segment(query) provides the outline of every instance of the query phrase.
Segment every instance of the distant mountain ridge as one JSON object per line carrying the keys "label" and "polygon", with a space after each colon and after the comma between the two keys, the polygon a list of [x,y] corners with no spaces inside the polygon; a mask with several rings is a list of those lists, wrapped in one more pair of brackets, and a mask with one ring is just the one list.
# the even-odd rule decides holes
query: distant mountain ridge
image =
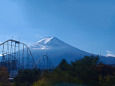
{"label": "distant mountain ridge", "polygon": [[[30,46],[30,49],[32,52],[34,59],[37,61],[40,57],[41,56],[47,53],[47,54],[55,66],[57,66],[60,62],[62,59],[66,59],[69,63],[72,61],[73,61],[83,58],[85,56],[90,56],[94,55],[92,56],[97,56],[97,55],[89,53],[74,47],[62,41],[55,37],[49,37],[45,38],[35,43],[34,45]],[[115,57],[108,57],[102,56],[101,55],[100,60],[107,64],[115,64]]]}

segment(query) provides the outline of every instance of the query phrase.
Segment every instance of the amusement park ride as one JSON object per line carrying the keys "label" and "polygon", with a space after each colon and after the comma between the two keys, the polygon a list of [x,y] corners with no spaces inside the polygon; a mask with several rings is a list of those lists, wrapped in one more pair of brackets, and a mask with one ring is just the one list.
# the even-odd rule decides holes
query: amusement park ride
{"label": "amusement park ride", "polygon": [[8,40],[4,42],[1,44],[0,45],[0,68],[7,68],[7,70],[11,77],[15,76],[18,72],[17,72],[18,70],[29,69],[38,68],[42,70],[47,70],[49,71],[53,69],[53,67],[52,63],[47,55],[44,55],[39,58],[36,64],[35,60],[34,62],[34,57],[32,55],[31,51],[27,45],[19,41],[18,41],[11,39],[9,40]]}

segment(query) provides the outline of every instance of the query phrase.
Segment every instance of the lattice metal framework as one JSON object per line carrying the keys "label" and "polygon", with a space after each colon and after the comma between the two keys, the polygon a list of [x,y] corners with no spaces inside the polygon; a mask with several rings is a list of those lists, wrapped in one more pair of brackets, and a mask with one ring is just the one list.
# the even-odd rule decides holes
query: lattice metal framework
{"label": "lattice metal framework", "polygon": [[45,70],[52,71],[54,69],[53,66],[52,62],[51,61],[47,55],[44,55],[40,57],[37,63],[37,68],[42,69],[40,70]]}
{"label": "lattice metal framework", "polygon": [[12,40],[8,40],[1,44],[0,45],[0,56],[1,54],[0,59],[0,66],[4,67],[8,67],[7,68],[10,74],[12,71],[16,71],[22,69],[31,69],[36,67],[36,65],[34,61],[34,59],[30,50],[28,46],[25,44],[15,40],[10,39]]}

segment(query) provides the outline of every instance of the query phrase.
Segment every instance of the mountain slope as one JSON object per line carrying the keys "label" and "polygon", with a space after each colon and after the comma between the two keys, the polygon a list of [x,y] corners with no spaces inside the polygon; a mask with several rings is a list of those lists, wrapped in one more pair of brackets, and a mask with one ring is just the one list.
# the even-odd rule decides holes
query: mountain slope
{"label": "mountain slope", "polygon": [[[34,45],[30,46],[30,48],[35,59],[36,62],[40,57],[41,56],[46,54],[46,52],[48,56],[51,60],[56,67],[60,62],[62,59],[66,59],[69,63],[72,61],[73,61],[83,58],[85,56],[96,56],[96,55],[83,51],[68,44],[62,41],[55,37],[47,37],[49,38],[45,38],[35,43]],[[101,61],[102,61],[107,64],[111,64],[109,63],[115,64],[115,58],[111,57],[106,57],[102,56],[101,58],[100,56]]]}

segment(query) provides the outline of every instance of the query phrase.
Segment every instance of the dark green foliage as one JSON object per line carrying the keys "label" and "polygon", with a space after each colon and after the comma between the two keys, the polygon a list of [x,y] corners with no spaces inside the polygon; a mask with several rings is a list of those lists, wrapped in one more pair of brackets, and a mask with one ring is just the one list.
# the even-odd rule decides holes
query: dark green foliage
{"label": "dark green foliage", "polygon": [[[84,84],[88,86],[110,86],[108,85],[114,86],[115,74],[114,76],[115,71],[114,70],[115,68],[113,68],[110,66],[106,66],[103,64],[105,66],[100,65],[99,62],[99,58],[97,57],[92,57],[94,56],[88,57],[90,56],[85,56],[84,58],[78,61],[76,60],[75,62],[71,62],[71,64],[69,64],[63,59],[59,65],[53,72],[44,74],[45,75],[41,78],[44,79],[41,81],[45,80],[44,84],[45,83],[48,82],[52,83],[52,85],[53,86],[58,83],[69,83],[80,84]],[[51,86],[51,83],[50,85],[48,86]],[[40,83],[40,80],[39,81]]]}
{"label": "dark green foliage", "polygon": [[58,68],[59,68],[64,71],[66,71],[70,70],[70,66],[64,58],[59,65]]}
{"label": "dark green foliage", "polygon": [[[98,59],[99,61],[98,57],[92,57],[94,56],[90,57],[87,56],[82,59],[78,61],[74,62],[72,62],[72,71],[70,71],[71,76],[76,77],[78,77],[79,81],[79,83],[89,84],[93,84],[97,85],[98,81],[98,75],[94,69],[94,68],[98,63]],[[75,82],[77,82],[76,80]]]}
{"label": "dark green foliage", "polygon": [[94,69],[94,68],[98,63],[99,58],[97,57],[92,57],[94,56],[90,57],[87,56],[82,59],[78,61],[72,62],[71,65],[66,62],[66,60],[62,60],[58,67],[56,68],[52,74],[56,74],[55,75],[57,74],[58,82],[60,79],[60,82],[66,82],[75,83],[86,84],[91,85],[89,84],[97,85],[98,83],[98,75]]}
{"label": "dark green foliage", "polygon": [[14,79],[15,82],[15,86],[29,86],[34,82],[40,78],[40,75],[41,73],[39,69],[35,69],[31,70],[27,69],[22,71],[21,69],[18,74]]}
{"label": "dark green foliage", "polygon": [[[85,56],[84,58],[80,60],[76,60],[75,62],[71,62],[71,64],[68,64],[64,58],[59,65],[51,72],[45,71],[41,74],[39,70],[38,69],[30,70],[19,71],[19,73],[17,77],[15,79],[15,86],[45,86],[60,86],[67,85],[65,86],[72,84],[70,85],[77,86],[115,86],[115,68],[111,66],[106,65],[101,63],[100,65],[99,60],[99,58],[97,57],[92,57],[94,56],[88,57],[90,56]],[[33,85],[32,84],[33,82]],[[81,85],[78,85],[79,84]]]}

